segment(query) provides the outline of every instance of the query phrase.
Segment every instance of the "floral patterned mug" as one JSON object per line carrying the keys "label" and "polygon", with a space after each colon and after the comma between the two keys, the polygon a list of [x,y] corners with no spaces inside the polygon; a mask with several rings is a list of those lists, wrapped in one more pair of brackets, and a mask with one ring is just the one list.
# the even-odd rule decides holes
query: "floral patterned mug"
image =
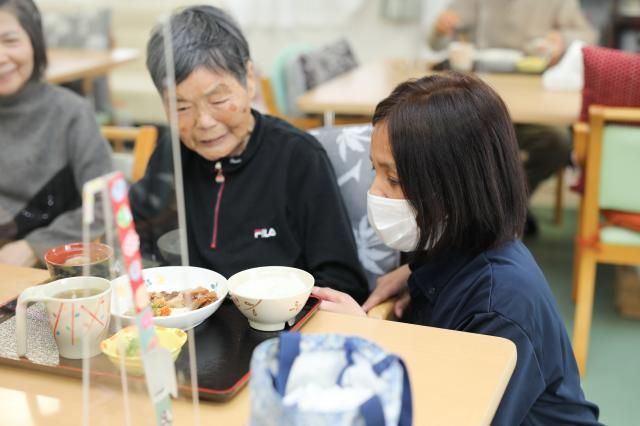
{"label": "floral patterned mug", "polygon": [[17,356],[26,356],[27,346],[26,308],[29,304],[35,302],[44,302],[46,307],[48,320],[58,348],[60,356],[73,359],[77,359],[95,356],[101,352],[100,342],[107,337],[110,319],[111,283],[106,279],[98,277],[83,276],[62,279],[46,284],[28,288],[20,294],[16,309],[16,320]]}

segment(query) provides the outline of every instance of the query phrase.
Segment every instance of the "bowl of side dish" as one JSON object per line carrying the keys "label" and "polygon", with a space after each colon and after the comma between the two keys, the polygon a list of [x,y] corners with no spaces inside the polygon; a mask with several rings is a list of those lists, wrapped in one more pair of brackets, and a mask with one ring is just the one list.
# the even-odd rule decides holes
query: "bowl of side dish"
{"label": "bowl of side dish", "polygon": [[[124,355],[124,365],[128,373],[132,375],[144,375],[144,369],[142,360],[140,342],[138,336],[137,330],[135,326],[129,326],[120,330],[110,337],[102,341],[100,345],[101,350],[117,368],[120,368],[121,353]],[[160,346],[169,351],[172,358],[175,361],[179,355],[183,346],[187,339],[187,335],[185,331],[177,328],[168,328],[155,326],[155,331]]]}
{"label": "bowl of side dish", "polygon": [[[213,314],[223,302],[227,294],[227,280],[219,273],[202,268],[187,266],[168,266],[143,269],[144,284],[149,295],[153,315],[153,322],[157,326],[187,330],[200,324]],[[112,281],[112,298],[111,311],[115,325],[119,319],[125,325],[134,324],[135,314],[129,279],[124,275]]]}

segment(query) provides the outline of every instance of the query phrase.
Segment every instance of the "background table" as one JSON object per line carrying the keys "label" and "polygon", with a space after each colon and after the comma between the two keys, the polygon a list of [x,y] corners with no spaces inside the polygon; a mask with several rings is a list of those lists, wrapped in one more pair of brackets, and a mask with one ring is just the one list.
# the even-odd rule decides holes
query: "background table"
{"label": "background table", "polygon": [[49,64],[46,73],[46,78],[48,82],[58,84],[78,80],[83,80],[83,90],[87,93],[91,92],[90,84],[94,78],[107,74],[115,67],[122,64],[133,61],[139,57],[139,52],[137,49],[125,48],[117,48],[104,50],[72,49],[53,48],[47,50]]}
{"label": "background table", "polygon": [[[489,424],[505,389],[516,362],[516,348],[510,341],[494,337],[365,318],[317,312],[303,329],[303,333],[338,333],[362,336],[376,342],[387,350],[401,356],[405,361],[409,371],[413,395],[414,425]],[[82,414],[82,392],[80,380],[17,368],[3,366],[0,384],[0,408],[3,424],[44,425],[81,424]],[[121,392],[120,387],[104,383],[98,378],[92,379],[90,413],[92,426],[124,424]],[[233,399],[224,403],[200,403],[200,420],[202,424],[245,425],[249,414],[249,391],[245,388]],[[43,278],[43,271],[0,265],[0,274],[3,278],[3,286],[17,293],[31,283]],[[150,403],[143,389],[139,385],[137,389],[130,389],[128,401],[131,409],[133,425],[153,425],[154,420]],[[173,402],[178,424],[194,424],[195,419],[190,399],[180,399]]]}
{"label": "background table", "polygon": [[[398,60],[387,60],[363,65],[343,75],[322,84],[298,98],[298,107],[305,113],[325,114],[326,125],[331,125],[332,114],[340,114],[372,116],[378,102],[388,96],[396,85],[410,78],[416,78],[432,73],[427,65]],[[513,121],[517,123],[560,125],[569,125],[577,120],[582,95],[577,91],[568,91],[562,92],[545,90],[542,85],[542,77],[538,75],[514,74],[479,74],[480,78],[492,86],[505,102],[510,112]]]}

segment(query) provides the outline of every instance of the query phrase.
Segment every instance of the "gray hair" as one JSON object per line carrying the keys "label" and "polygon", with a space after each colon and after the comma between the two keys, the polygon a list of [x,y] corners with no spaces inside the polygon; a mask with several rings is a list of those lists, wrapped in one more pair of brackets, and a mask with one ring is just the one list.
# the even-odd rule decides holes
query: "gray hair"
{"label": "gray hair", "polygon": [[[170,19],[175,78],[176,85],[180,84],[196,69],[202,67],[214,72],[227,72],[234,76],[241,84],[246,85],[247,65],[250,58],[249,46],[241,30],[231,16],[222,10],[213,6],[201,5],[186,8],[173,13]],[[158,91],[162,92],[166,87],[166,66],[164,50],[164,37],[162,23],[153,28],[151,37],[147,45],[147,57],[146,62],[147,68]]]}

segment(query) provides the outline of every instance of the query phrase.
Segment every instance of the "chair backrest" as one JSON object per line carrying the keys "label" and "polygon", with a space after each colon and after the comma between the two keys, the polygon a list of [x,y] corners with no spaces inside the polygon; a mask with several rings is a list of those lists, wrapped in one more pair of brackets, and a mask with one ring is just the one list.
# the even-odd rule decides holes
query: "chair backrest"
{"label": "chair backrest", "polygon": [[358,62],[349,43],[346,39],[342,39],[314,51],[303,53],[298,59],[304,75],[305,89],[309,90],[335,77],[354,69],[358,66]]}
{"label": "chair backrest", "polygon": [[73,48],[102,49],[107,49],[113,47],[111,22],[112,20],[112,14],[110,8],[98,8],[100,9],[62,12],[46,11],[48,12],[43,14],[43,30],[48,47]]}
{"label": "chair backrest", "polygon": [[[597,204],[600,208],[633,212],[640,211],[640,197],[629,197],[635,190],[634,185],[640,181],[637,172],[640,168],[640,131],[637,127],[640,123],[632,114],[618,108],[640,108],[640,55],[613,49],[593,46],[587,46],[582,49],[584,64],[584,87],[582,93],[582,108],[579,121],[591,123],[589,131],[598,133],[590,136],[591,141],[597,140],[595,144],[587,141],[584,131],[575,133],[583,135],[576,147],[577,157],[582,164],[586,153],[595,154],[595,160],[590,167],[597,165],[599,171]],[[623,125],[619,125],[614,118],[621,113]]]}
{"label": "chair backrest", "polygon": [[[43,12],[43,31],[48,48],[108,49],[113,47],[112,21],[112,12],[110,8],[100,8],[92,10],[54,11]],[[98,121],[105,124],[113,120],[113,108],[108,81],[105,76],[96,76],[87,89],[82,81],[67,82],[64,85],[75,92],[85,96],[90,96],[98,117]]]}
{"label": "chair backrest", "polygon": [[591,46],[583,47],[584,75],[584,86],[582,94],[582,106],[579,121],[586,123],[589,119],[589,108],[593,105],[624,107],[640,107],[640,54],[636,54],[613,49]]}
{"label": "chair backrest", "polygon": [[[599,204],[600,208],[640,213],[640,193],[637,188],[640,183],[640,127],[627,126],[615,124],[604,126],[602,138],[602,155],[600,177]],[[638,109],[638,117],[640,125],[640,109]]]}
{"label": "chair backrest", "polygon": [[368,280],[370,288],[375,288],[377,278],[394,269],[400,264],[400,253],[386,246],[377,236],[369,224],[367,214],[366,194],[373,179],[374,174],[369,165],[369,154],[372,129],[371,125],[352,125],[346,126],[317,129],[310,131],[323,145],[334,168],[342,196],[349,215],[358,250],[358,254]]}
{"label": "chair backrest", "polygon": [[[610,244],[638,244],[639,237],[623,228],[628,228],[628,218],[620,218],[620,212],[624,215],[640,216],[640,201],[635,187],[640,180],[640,174],[638,164],[640,160],[640,128],[622,125],[620,124],[640,124],[640,108],[622,108],[591,106],[589,110],[589,137],[586,153],[586,174],[583,198],[580,205],[579,236],[583,243],[598,239]],[[601,215],[605,216],[607,223],[614,225],[601,228]]]}
{"label": "chair backrest", "polygon": [[[640,55],[613,49],[594,46],[587,46],[582,49],[583,56],[584,82],[581,111],[578,122],[574,124],[574,152],[577,163],[581,165],[585,164],[590,129],[588,125],[590,108],[594,106],[623,107],[640,107]],[[582,176],[572,188],[578,192],[582,192],[585,180]]]}
{"label": "chair backrest", "polygon": [[[114,161],[116,164],[116,169],[122,170],[130,181],[135,182],[144,176],[148,162],[155,148],[157,141],[157,129],[153,126],[129,127],[103,126],[101,129],[103,136],[112,144],[114,152]],[[130,161],[131,153],[125,153],[125,143],[128,141],[133,142],[133,146],[132,161]],[[127,171],[131,169],[130,175]]]}
{"label": "chair backrest", "polygon": [[343,39],[317,49],[311,49],[305,46],[293,46],[288,48],[279,55],[272,72],[272,81],[276,102],[280,111],[289,116],[301,116],[305,115],[298,109],[296,104],[297,98],[309,90],[324,82],[342,74],[356,67],[358,63],[348,42]]}
{"label": "chair backrest", "polygon": [[291,80],[295,77],[287,74],[287,70],[288,64],[293,60],[300,56],[299,55],[312,49],[309,45],[303,44],[295,44],[288,46],[278,53],[274,61],[271,73],[270,85],[273,95],[273,105],[274,109],[286,115],[291,115],[297,111],[294,104],[290,104],[289,85],[296,87],[296,82]]}

